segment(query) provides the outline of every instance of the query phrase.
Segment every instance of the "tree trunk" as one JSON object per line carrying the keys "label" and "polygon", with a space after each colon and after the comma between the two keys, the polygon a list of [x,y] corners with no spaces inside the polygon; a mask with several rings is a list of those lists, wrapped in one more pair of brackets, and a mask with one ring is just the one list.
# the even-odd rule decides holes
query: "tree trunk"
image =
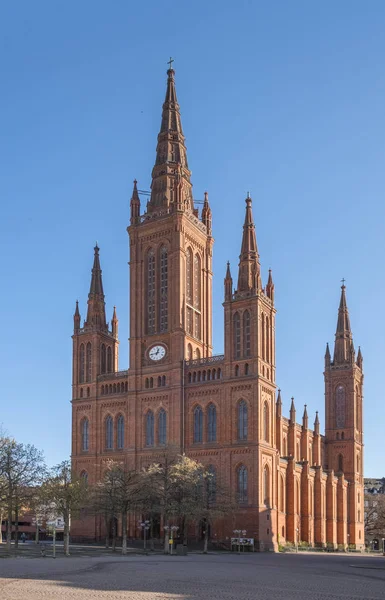
{"label": "tree trunk", "polygon": [[112,535],[112,551],[115,552],[116,548],[116,523],[115,518],[113,518]]}
{"label": "tree trunk", "polygon": [[154,543],[154,538],[153,523],[153,519],[151,516],[150,521],[150,531],[149,529],[150,537],[150,550],[153,551],[155,550]]}
{"label": "tree trunk", "polygon": [[70,553],[70,538],[69,515],[66,511],[63,515],[64,523],[64,555],[69,557]]}
{"label": "tree trunk", "polygon": [[187,545],[187,520],[184,516],[183,520],[183,524],[182,527],[183,527],[182,531],[182,535],[183,545]]}
{"label": "tree trunk", "polygon": [[38,521],[36,521],[36,525],[35,538],[35,543],[36,545],[39,544],[39,526]]}
{"label": "tree trunk", "polygon": [[9,498],[7,521],[7,551],[11,553],[11,549],[12,529],[12,506],[11,501]]}
{"label": "tree trunk", "polygon": [[208,548],[209,530],[208,524],[206,521],[205,525],[204,540],[204,548],[203,553],[206,554],[208,553]]}
{"label": "tree trunk", "polygon": [[123,510],[122,515],[122,553],[123,555],[127,554],[127,512]]}
{"label": "tree trunk", "polygon": [[169,530],[165,531],[164,544],[164,554],[168,554],[169,552]]}
{"label": "tree trunk", "polygon": [[19,508],[17,504],[15,507],[15,552],[17,552],[18,548],[18,539],[19,525],[18,521],[19,515]]}
{"label": "tree trunk", "polygon": [[0,513],[0,544],[4,543],[3,542],[2,528],[3,516],[4,512],[3,508],[1,508]]}
{"label": "tree trunk", "polygon": [[108,550],[109,546],[109,522],[108,515],[105,515],[105,527],[106,531],[105,540],[105,546]]}

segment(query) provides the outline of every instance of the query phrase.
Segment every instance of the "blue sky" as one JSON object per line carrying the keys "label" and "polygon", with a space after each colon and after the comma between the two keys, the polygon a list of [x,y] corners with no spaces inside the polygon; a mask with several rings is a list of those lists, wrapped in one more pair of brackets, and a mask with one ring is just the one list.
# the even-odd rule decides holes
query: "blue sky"
{"label": "blue sky", "polygon": [[385,452],[382,442],[385,416],[384,390],[385,324],[383,301],[385,290],[383,271],[384,242],[385,74],[383,66],[385,51],[385,3],[376,0],[311,3],[303,1],[175,2],[27,1],[16,1],[0,6],[1,73],[0,118],[0,252],[2,336],[0,373],[2,384],[1,422],[18,440],[33,443],[44,450],[49,464],[65,459],[70,451],[71,346],[72,318],[76,297],[84,318],[95,239],[100,245],[108,317],[116,303],[120,324],[120,369],[127,368],[128,306],[127,228],[132,180],[137,177],[141,189],[149,189],[165,86],[168,56],[175,57],[176,82],[196,199],[208,189],[213,212],[214,248],[214,341],[216,354],[223,350],[223,280],[227,259],[235,272],[239,253],[246,191],[251,191],[264,279],[271,266],[276,287],[277,323],[277,383],[282,389],[285,415],[294,394],[298,419],[306,402],[311,422],[319,408],[322,427],[324,406],[323,361],[326,341],[334,342],[341,277],[345,277],[355,345],[363,348],[365,374],[365,475],[382,477]]}

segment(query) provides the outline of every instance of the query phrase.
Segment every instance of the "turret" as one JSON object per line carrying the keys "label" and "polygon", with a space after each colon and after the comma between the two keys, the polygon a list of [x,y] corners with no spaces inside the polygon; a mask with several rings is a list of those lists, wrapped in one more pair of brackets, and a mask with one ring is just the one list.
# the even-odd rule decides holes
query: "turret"
{"label": "turret", "polygon": [[356,363],[358,367],[362,370],[363,366],[363,357],[361,352],[361,348],[359,346],[357,357]]}
{"label": "turret", "polygon": [[329,367],[331,363],[331,357],[330,352],[329,345],[328,342],[326,346],[325,357],[325,368]]}
{"label": "turret", "polygon": [[354,349],[349,316],[346,299],[345,287],[344,282],[341,288],[341,295],[338,316],[335,338],[333,365],[351,364],[354,360]]}
{"label": "turret", "polygon": [[116,313],[116,308],[114,305],[113,311],[113,315],[111,323],[112,327],[112,334],[115,339],[118,339],[118,319]]}
{"label": "turret", "polygon": [[256,295],[262,288],[259,257],[257,245],[255,227],[252,212],[252,199],[248,193],[246,200],[246,209],[242,241],[239,266],[238,285],[236,292],[238,296]]}
{"label": "turret", "polygon": [[212,234],[212,214],[208,199],[208,194],[206,191],[204,194],[204,203],[202,211],[201,219],[207,230],[207,233],[210,237]]}
{"label": "turret", "polygon": [[308,419],[307,406],[305,403],[304,410],[302,421],[302,426],[304,430],[307,430],[308,428]]}
{"label": "turret", "polygon": [[227,262],[227,266],[226,275],[224,281],[224,288],[225,302],[230,301],[231,301],[232,297],[233,289],[233,281],[231,275],[230,268],[230,264],[231,263]]}
{"label": "turret", "polygon": [[105,305],[105,298],[103,290],[102,277],[102,271],[100,267],[99,252],[99,248],[96,243],[94,250],[94,260],[90,287],[90,291],[88,297],[88,302],[87,319],[84,325],[84,330],[96,330],[106,332],[108,332],[108,327],[106,322]]}
{"label": "turret", "polygon": [[139,224],[140,220],[140,200],[137,188],[137,180],[134,180],[134,186],[132,195],[130,203],[130,221],[131,225]]}
{"label": "turret", "polygon": [[273,304],[274,302],[274,285],[272,277],[272,273],[271,269],[269,269],[269,273],[268,280],[266,287],[266,294],[271,300]]}
{"label": "turret", "polygon": [[282,416],[282,404],[281,395],[281,391],[282,390],[278,389],[278,393],[276,403],[276,414],[277,418],[281,418]]}
{"label": "turret", "polygon": [[295,424],[296,420],[296,411],[294,401],[294,397],[291,398],[290,417],[290,422],[291,424]]}
{"label": "turret", "polygon": [[78,301],[77,299],[76,301],[76,306],[74,316],[74,332],[75,334],[79,332],[80,330],[80,324],[81,318],[79,310]]}

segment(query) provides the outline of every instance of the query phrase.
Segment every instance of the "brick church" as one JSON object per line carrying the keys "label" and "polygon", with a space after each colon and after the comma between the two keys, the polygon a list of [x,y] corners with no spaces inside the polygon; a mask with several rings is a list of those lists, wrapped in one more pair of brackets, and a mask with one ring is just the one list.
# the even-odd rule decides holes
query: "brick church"
{"label": "brick church", "polygon": [[[265,287],[263,283],[250,196],[246,198],[237,277],[234,283],[228,263],[224,284],[224,355],[212,355],[212,214],[207,193],[199,210],[194,202],[190,172],[172,68],[167,71],[167,87],[152,173],[151,194],[143,207],[135,180],[132,195],[128,230],[130,253],[130,320],[129,369],[120,371],[118,357],[118,322],[115,307],[110,326],[106,317],[99,248],[95,248],[86,320],[82,323],[77,303],[74,315],[72,425],[72,458],[74,469],[92,484],[100,478],[107,460],[116,459],[137,470],[157,460],[161,449],[170,444],[207,466],[233,490],[240,509],[210,534],[218,540],[232,537],[234,528],[245,529],[259,549],[277,550],[279,544],[305,542],[315,546],[364,547],[363,450],[363,362],[360,349],[355,354],[344,285],[342,285],[333,355],[326,347],[324,371],[326,429],[322,436],[317,412],[312,430],[305,405],[301,425],[296,420],[296,408],[292,398],[289,418],[283,416],[281,396],[276,384],[274,284],[270,270]],[[104,527],[97,517],[74,521],[71,533],[78,538],[100,539]],[[128,524],[130,536],[138,535],[136,518]]]}

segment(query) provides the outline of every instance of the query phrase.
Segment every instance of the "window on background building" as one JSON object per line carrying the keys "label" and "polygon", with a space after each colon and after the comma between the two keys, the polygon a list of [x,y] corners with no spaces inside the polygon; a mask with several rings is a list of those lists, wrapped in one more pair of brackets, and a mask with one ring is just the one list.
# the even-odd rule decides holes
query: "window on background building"
{"label": "window on background building", "polygon": [[163,246],[160,251],[160,331],[164,332],[168,330],[168,253],[167,248]]}
{"label": "window on background building", "polygon": [[117,427],[117,445],[118,449],[123,449],[124,447],[124,419],[123,415],[118,416]]}
{"label": "window on background building", "polygon": [[90,382],[92,378],[92,357],[91,344],[92,343],[88,342],[86,348],[86,382]]}
{"label": "window on background building", "polygon": [[251,355],[251,335],[250,316],[250,312],[246,309],[243,314],[243,354],[244,358],[249,358]]}
{"label": "window on background building", "polygon": [[199,443],[203,441],[203,412],[201,407],[197,406],[194,411],[194,443]]}
{"label": "window on background building", "polygon": [[146,266],[147,280],[147,333],[151,334],[155,332],[155,296],[156,292],[155,273],[155,254],[153,249],[150,249],[147,254],[147,262]]}
{"label": "window on background building", "polygon": [[242,441],[247,440],[248,434],[248,408],[246,402],[242,399],[238,404],[238,440]]}
{"label": "window on background building", "polygon": [[216,408],[214,404],[209,404],[207,411],[208,425],[208,441],[211,442],[216,442],[217,436],[217,413]]}
{"label": "window on background building", "polygon": [[248,473],[247,468],[242,464],[238,469],[237,477],[238,493],[238,500],[240,504],[246,504],[248,500]]}
{"label": "window on background building", "polygon": [[106,439],[105,437],[106,445],[106,449],[112,449],[113,447],[113,420],[111,416],[106,417],[105,426],[105,433]]}
{"label": "window on background building", "polygon": [[154,413],[151,411],[149,411],[146,416],[146,446],[150,446],[149,447],[154,445]]}
{"label": "window on background building", "polygon": [[233,330],[234,352],[234,358],[240,358],[241,352],[241,339],[240,320],[240,316],[238,312],[234,314],[233,319]]}
{"label": "window on background building", "polygon": [[84,451],[88,451],[89,449],[89,422],[87,418],[84,418],[82,422],[81,434],[82,442],[82,450]]}
{"label": "window on background building", "polygon": [[167,434],[167,418],[166,411],[162,408],[159,413],[158,430],[159,445],[164,445],[166,444]]}

